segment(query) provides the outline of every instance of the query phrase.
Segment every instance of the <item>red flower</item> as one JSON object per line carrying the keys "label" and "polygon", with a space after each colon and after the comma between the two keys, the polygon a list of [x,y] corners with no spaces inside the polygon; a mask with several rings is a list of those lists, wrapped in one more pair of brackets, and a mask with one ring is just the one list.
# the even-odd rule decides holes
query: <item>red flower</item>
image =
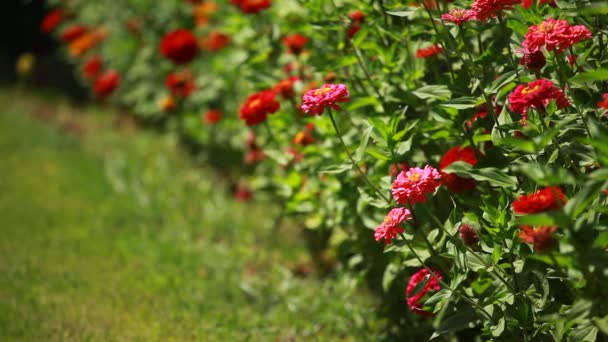
{"label": "red flower", "polygon": [[253,149],[248,150],[244,158],[244,162],[251,165],[262,161],[266,159],[268,157],[267,156],[262,149],[261,149],[256,146],[257,147],[251,148]]}
{"label": "red flower", "polygon": [[[429,291],[437,291],[441,289],[439,281],[442,279],[442,275],[439,270],[432,270],[433,274],[432,276],[425,267],[414,274],[410,279],[406,288],[407,304],[410,310],[419,315],[426,316],[432,315],[432,313],[427,311],[422,310],[422,300]],[[415,289],[419,288],[419,283],[425,282],[423,286],[414,294]]]}
{"label": "red flower", "polygon": [[535,251],[540,253],[548,251],[554,247],[557,242],[554,236],[556,230],[556,226],[541,226],[534,229],[529,226],[521,226],[522,231],[518,234],[522,242],[526,243],[533,244]]}
{"label": "red flower", "polygon": [[460,8],[452,9],[449,13],[442,14],[441,18],[446,21],[451,22],[457,25],[461,25],[464,22],[475,20],[475,11]]}
{"label": "red flower", "polygon": [[276,94],[281,94],[284,99],[289,99],[294,97],[295,95],[294,84],[299,81],[299,78],[295,76],[291,76],[293,77],[279,81],[272,89]]}
{"label": "red flower", "polygon": [[546,59],[543,52],[539,50],[534,51],[530,51],[529,49],[525,47],[521,50],[524,54],[520,61],[520,64],[525,66],[529,70],[532,72],[538,72],[544,67],[546,63]]}
{"label": "red flower", "polygon": [[440,45],[436,44],[425,48],[421,48],[416,51],[416,58],[418,58],[422,59],[431,57],[440,54],[443,50],[443,49]]}
{"label": "red flower", "polygon": [[246,185],[242,184],[238,184],[235,190],[234,195],[235,199],[239,201],[244,202],[250,201],[253,197],[253,193]]}
{"label": "red flower", "polygon": [[383,221],[375,230],[374,236],[376,241],[380,242],[383,238],[386,245],[390,244],[392,240],[399,234],[403,233],[404,229],[400,226],[404,221],[411,220],[412,216],[410,210],[400,207],[391,210],[385,217]]}
{"label": "red flower", "polygon": [[[556,5],[554,1],[555,0],[539,0],[538,4],[540,7],[540,5],[548,3],[550,6],[555,7]],[[533,2],[533,0],[522,0],[522,7],[528,9],[526,8],[530,8]]]}
{"label": "red flower", "polygon": [[183,71],[179,73],[172,73],[168,74],[165,81],[165,85],[172,95],[176,96],[185,97],[189,96],[194,90],[196,86],[192,74],[188,71]]}
{"label": "red flower", "polygon": [[477,160],[474,149],[470,147],[460,147],[456,146],[447,151],[443,156],[440,162],[439,169],[443,183],[447,186],[449,191],[456,193],[463,192],[475,188],[476,183],[473,179],[463,178],[451,173],[444,173],[442,170],[457,161],[463,161],[471,165],[476,165]]}
{"label": "red flower", "polygon": [[230,3],[240,8],[243,13],[250,14],[254,14],[259,12],[265,9],[270,8],[271,4],[271,0],[230,0]]}
{"label": "red flower", "polygon": [[474,228],[469,225],[465,224],[461,224],[459,228],[459,235],[464,244],[468,246],[473,246],[477,245],[479,241],[479,237],[477,232]]}
{"label": "red flower", "polygon": [[304,47],[308,41],[307,37],[298,33],[296,33],[284,37],[282,41],[285,46],[286,46],[289,53],[298,55],[303,51]]}
{"label": "red flower", "polygon": [[546,187],[530,195],[520,195],[513,203],[513,209],[516,214],[531,214],[560,209],[566,202],[566,197],[562,190],[559,187],[553,186],[551,187]]}
{"label": "red flower", "polygon": [[506,10],[512,10],[514,5],[521,3],[521,0],[475,0],[471,6],[471,10],[475,13],[475,18],[481,21],[485,21],[498,15],[502,15],[502,12]]}
{"label": "red flower", "polygon": [[218,110],[214,109],[212,109],[203,114],[203,120],[206,124],[210,125],[213,125],[220,121],[222,117],[222,112]]}
{"label": "red flower", "polygon": [[184,64],[188,63],[194,59],[198,53],[197,42],[193,33],[185,29],[177,29],[165,35],[161,42],[160,51],[164,56],[172,61],[176,64]]}
{"label": "red flower", "polygon": [[526,85],[522,84],[517,86],[514,91],[510,94],[508,98],[511,110],[522,115],[526,116],[528,108],[531,107],[535,109],[544,110],[544,108],[552,99],[556,100],[559,109],[564,108],[570,105],[562,90],[557,87],[553,82],[547,79],[539,79]]}
{"label": "red flower", "polygon": [[57,9],[50,11],[43,19],[41,23],[41,31],[44,33],[49,33],[52,31],[62,22],[63,18],[63,13],[60,9]]}
{"label": "red flower", "polygon": [[314,125],[312,124],[307,124],[307,125],[306,129],[297,133],[293,139],[293,144],[298,145],[306,146],[314,143],[316,141],[315,140],[312,134],[314,130]]}
{"label": "red flower", "polygon": [[87,31],[87,29],[82,25],[76,24],[78,25],[73,25],[62,30],[60,38],[62,42],[70,42],[84,35]]}
{"label": "red flower", "polygon": [[112,93],[119,84],[120,80],[120,76],[117,71],[113,70],[105,72],[98,77],[95,81],[94,86],[94,90],[95,94],[99,97],[104,98],[112,94]]}
{"label": "red flower", "polygon": [[229,45],[231,40],[229,36],[225,34],[221,33],[217,31],[212,31],[205,37],[200,40],[200,45],[202,49],[212,52],[216,52],[220,50]]}
{"label": "red flower", "polygon": [[358,10],[356,10],[349,12],[348,15],[351,19],[352,20],[355,22],[361,23],[364,22],[365,16],[365,15],[362,11]]}
{"label": "red flower", "polygon": [[98,75],[102,68],[102,62],[100,57],[96,56],[89,58],[83,65],[82,70],[83,77],[90,80],[95,78]]}
{"label": "red flower", "polygon": [[355,22],[351,24],[348,29],[346,35],[348,39],[352,39],[354,36],[361,28],[360,24],[357,22]]}
{"label": "red flower", "polygon": [[276,101],[275,94],[272,90],[264,90],[249,96],[244,105],[240,108],[240,118],[244,120],[248,126],[249,126],[261,123],[265,121],[268,115],[274,113],[279,110],[280,106],[279,102]]}
{"label": "red flower", "polygon": [[600,108],[608,110],[608,93],[604,93],[602,96],[602,101],[597,102],[597,106]]}
{"label": "red flower", "polygon": [[550,18],[540,24],[529,27],[522,45],[530,51],[535,51],[540,50],[544,45],[549,52],[555,50],[559,53],[584,39],[591,39],[592,35],[590,31],[583,25],[578,25],[572,26],[565,20],[558,20]]}

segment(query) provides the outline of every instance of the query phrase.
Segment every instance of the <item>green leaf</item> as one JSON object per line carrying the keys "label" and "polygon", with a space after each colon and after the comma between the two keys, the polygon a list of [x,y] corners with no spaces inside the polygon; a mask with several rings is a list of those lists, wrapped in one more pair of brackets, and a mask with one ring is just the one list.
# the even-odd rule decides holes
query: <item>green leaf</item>
{"label": "green leaf", "polygon": [[343,164],[333,165],[319,171],[319,173],[332,174],[337,174],[345,172],[351,170],[354,166],[350,163],[345,163]]}
{"label": "green leaf", "polygon": [[486,181],[492,185],[500,187],[513,187],[517,186],[517,178],[510,176],[498,169],[493,167],[477,169],[473,169],[471,165],[462,161],[458,161],[441,170],[447,173],[454,173],[460,176],[469,176],[469,177],[479,181]]}
{"label": "green leaf", "polygon": [[591,70],[583,72],[570,79],[571,82],[580,84],[583,83],[600,81],[604,81],[608,80],[608,69],[594,69],[596,70]]}
{"label": "green leaf", "polygon": [[447,100],[450,98],[452,94],[448,87],[444,85],[429,85],[419,88],[412,92],[416,96],[421,99],[426,99]]}
{"label": "green leaf", "polygon": [[356,162],[360,161],[364,154],[368,144],[371,133],[373,131],[374,127],[370,125],[370,126],[366,128],[362,135],[360,144],[353,156],[353,157]]}
{"label": "green leaf", "polygon": [[566,184],[576,184],[576,180],[566,168],[552,166],[537,163],[533,164],[520,164],[514,167],[514,170],[521,172],[541,186],[559,185]]}
{"label": "green leaf", "polygon": [[461,97],[459,98],[453,99],[446,102],[444,102],[440,104],[441,106],[455,109],[459,110],[473,108],[478,106],[479,102],[477,98],[473,97]]}
{"label": "green leaf", "polygon": [[517,76],[516,72],[514,71],[510,71],[504,73],[490,84],[486,89],[486,93],[491,94],[497,93],[500,89],[506,85],[514,80]]}
{"label": "green leaf", "polygon": [[382,282],[382,286],[385,293],[387,293],[391,286],[394,280],[400,272],[400,267],[398,264],[390,263],[386,268],[383,275]]}

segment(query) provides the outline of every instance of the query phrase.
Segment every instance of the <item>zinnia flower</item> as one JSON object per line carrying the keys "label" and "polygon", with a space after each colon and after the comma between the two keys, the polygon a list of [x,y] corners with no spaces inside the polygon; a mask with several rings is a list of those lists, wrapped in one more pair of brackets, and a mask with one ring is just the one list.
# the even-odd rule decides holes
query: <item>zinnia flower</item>
{"label": "zinnia flower", "polygon": [[[538,6],[548,3],[550,6],[555,7],[556,5],[554,1],[555,0],[539,0],[538,2]],[[522,7],[528,9],[526,8],[530,8],[533,3],[533,0],[522,0]]]}
{"label": "zinnia flower", "polygon": [[[432,315],[432,313],[427,311],[422,310],[422,301],[429,291],[437,291],[441,289],[439,281],[442,279],[442,275],[439,270],[432,270],[433,274],[432,276],[426,268],[423,268],[411,276],[406,288],[407,304],[410,310],[419,315],[426,316]],[[425,282],[422,288],[416,293],[413,292],[421,282]]]}
{"label": "zinnia flower", "polygon": [[324,111],[328,107],[335,110],[339,110],[341,109],[338,103],[350,101],[348,89],[344,84],[325,84],[321,88],[308,90],[303,96],[303,102],[301,109],[306,113],[313,115],[322,115]]}
{"label": "zinnia flower", "polygon": [[86,33],[87,31],[86,27],[82,25],[77,24],[66,28],[62,30],[60,37],[61,41],[67,43],[72,41],[80,37]]}
{"label": "zinnia flower", "polygon": [[281,94],[284,99],[289,99],[294,97],[295,95],[294,84],[299,81],[299,78],[295,76],[292,76],[277,83],[272,89],[276,94]]}
{"label": "zinnia flower", "polygon": [[349,12],[348,15],[352,21],[361,23],[363,22],[365,18],[365,14],[361,11],[359,10],[356,10]]}
{"label": "zinnia flower", "polygon": [[479,241],[479,237],[477,232],[474,228],[467,224],[461,224],[459,228],[459,235],[464,244],[471,247],[477,245]]}
{"label": "zinnia flower", "polygon": [[230,3],[239,7],[242,12],[248,14],[254,14],[271,7],[271,0],[230,0]]}
{"label": "zinnia flower", "polygon": [[162,55],[179,65],[188,63],[194,59],[198,53],[197,41],[193,33],[185,29],[177,29],[165,35],[161,41],[160,50]]}
{"label": "zinnia flower", "polygon": [[118,72],[114,70],[110,70],[105,72],[98,77],[95,81],[94,86],[94,90],[95,94],[99,97],[104,98],[112,94],[112,93],[119,84],[120,82],[120,76]]}
{"label": "zinnia flower", "polygon": [[172,73],[168,74],[165,81],[165,85],[172,95],[182,97],[186,97],[190,95],[194,91],[195,87],[195,83],[192,74],[188,71],[184,71],[177,73]]}
{"label": "zinnia flower", "polygon": [[475,188],[476,183],[473,179],[461,177],[455,174],[442,172],[442,170],[457,161],[463,161],[471,165],[476,165],[477,160],[474,149],[470,147],[460,147],[456,146],[447,151],[443,156],[440,162],[439,169],[443,183],[447,186],[449,191],[456,193],[463,192]]}
{"label": "zinnia flower", "polygon": [[202,49],[212,52],[217,52],[229,45],[231,40],[229,36],[220,32],[216,31],[212,31],[205,37],[198,42]]}
{"label": "zinnia flower", "polygon": [[266,120],[267,116],[279,110],[280,106],[279,102],[275,98],[275,93],[270,90],[266,90],[250,95],[240,110],[240,118],[244,120],[248,126],[258,124],[263,122]]}
{"label": "zinnia flower", "polygon": [[173,97],[171,96],[165,96],[160,100],[159,104],[160,110],[167,113],[169,112],[173,112],[177,107],[176,103]]}
{"label": "zinnia flower", "polygon": [[584,39],[591,39],[592,35],[590,31],[583,25],[578,25],[572,26],[565,20],[558,20],[550,18],[537,25],[533,25],[529,27],[522,45],[530,51],[535,51],[540,50],[544,45],[549,52],[555,50],[559,53]]}
{"label": "zinnia flower", "polygon": [[297,133],[293,139],[293,144],[298,145],[306,146],[314,143],[316,141],[315,140],[312,134],[314,130],[314,125],[310,123],[306,125],[306,129],[301,131]]}
{"label": "zinnia flower", "polygon": [[405,221],[411,219],[411,213],[408,209],[404,208],[394,208],[385,216],[384,220],[375,230],[374,236],[376,241],[380,242],[383,238],[386,245],[390,244],[392,240],[399,234],[403,233],[404,229],[400,225]]}
{"label": "zinnia flower", "polygon": [[416,58],[423,59],[431,57],[440,54],[443,50],[443,49],[440,45],[436,44],[425,48],[421,48],[417,50],[415,54]]}
{"label": "zinnia flower", "polygon": [[434,167],[427,165],[423,169],[417,168],[411,168],[407,171],[403,171],[398,175],[393,184],[392,191],[393,196],[398,204],[408,204],[413,205],[418,202],[427,202],[427,193],[433,193],[441,184],[441,175]]}
{"label": "zinnia flower", "polygon": [[308,41],[307,37],[298,33],[294,33],[283,38],[282,42],[286,46],[289,53],[298,55],[303,51],[304,47]]}
{"label": "zinnia flower", "polygon": [[546,63],[546,59],[543,52],[541,50],[531,51],[525,47],[520,50],[524,54],[520,61],[520,64],[525,66],[529,70],[532,72],[538,72],[544,67]]}
{"label": "zinnia flower", "polygon": [[206,124],[210,125],[213,125],[220,121],[222,117],[222,112],[218,110],[214,109],[212,109],[203,114],[203,120]]}
{"label": "zinnia flower", "polygon": [[44,33],[49,33],[52,31],[62,22],[63,18],[63,13],[60,9],[57,9],[50,11],[43,19],[41,23],[41,31]]}
{"label": "zinnia flower", "polygon": [[529,226],[521,226],[522,231],[518,234],[522,242],[532,244],[534,245],[534,250],[540,253],[548,251],[554,247],[557,242],[554,236],[556,230],[556,226],[540,226],[535,229]]}
{"label": "zinnia flower", "polygon": [[442,14],[441,17],[445,21],[454,23],[456,25],[460,25],[464,22],[475,20],[475,12],[471,10],[460,8],[456,8],[447,13]]}
{"label": "zinnia flower", "polygon": [[550,187],[546,187],[532,194],[519,196],[513,203],[513,209],[516,214],[531,214],[560,209],[566,202],[566,197],[562,190],[559,187],[554,186]]}
{"label": "zinnia flower", "polygon": [[547,79],[538,79],[538,80],[531,82],[526,85],[522,84],[517,86],[508,98],[511,110],[522,115],[527,116],[527,111],[529,107],[536,109],[543,110],[546,105],[553,99],[555,99],[559,109],[569,106],[570,104],[565,95],[553,82]]}
{"label": "zinnia flower", "polygon": [[521,0],[475,0],[473,4],[471,5],[471,9],[474,13],[477,20],[484,21],[495,17],[502,14],[502,12],[508,10],[512,10],[514,5],[521,3]]}
{"label": "zinnia flower", "polygon": [[98,75],[102,68],[102,62],[100,57],[99,56],[95,56],[90,58],[83,64],[82,71],[83,77],[90,80],[95,78]]}
{"label": "zinnia flower", "polygon": [[253,197],[253,193],[245,184],[239,183],[241,184],[238,184],[234,192],[234,196],[237,201],[245,202],[250,201]]}
{"label": "zinnia flower", "polygon": [[600,108],[607,110],[608,110],[608,93],[604,93],[602,96],[602,101],[597,102],[597,106]]}

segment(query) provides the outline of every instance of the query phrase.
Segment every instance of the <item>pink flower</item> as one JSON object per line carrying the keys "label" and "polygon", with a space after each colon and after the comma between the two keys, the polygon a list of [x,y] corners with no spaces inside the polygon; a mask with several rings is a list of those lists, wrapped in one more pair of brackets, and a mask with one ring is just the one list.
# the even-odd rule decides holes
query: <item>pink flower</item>
{"label": "pink flower", "polygon": [[456,8],[447,13],[442,14],[441,18],[447,22],[451,22],[457,25],[461,25],[464,22],[475,20],[475,13],[474,11],[461,8]]}
{"label": "pink flower", "polygon": [[521,0],[475,0],[471,6],[471,10],[475,13],[475,18],[481,21],[485,21],[498,15],[502,15],[502,12],[506,10],[512,10],[514,5],[521,3]]}
{"label": "pink flower", "polygon": [[344,84],[326,84],[320,88],[307,91],[303,96],[303,103],[301,107],[303,111],[311,115],[322,115],[325,109],[328,107],[335,110],[341,110],[337,103],[350,101],[348,90]]}
{"label": "pink flower", "polygon": [[[442,277],[441,273],[437,270],[433,270],[433,275],[431,275],[427,269],[423,268],[414,274],[410,279],[406,288],[407,304],[411,311],[422,316],[429,316],[433,313],[422,310],[422,300],[429,291],[437,291],[441,289],[439,281]],[[422,288],[418,292],[414,293],[414,291],[421,282],[426,282]]]}
{"label": "pink flower", "polygon": [[428,165],[423,168],[425,169],[415,168],[411,168],[407,171],[402,171],[397,177],[393,184],[392,193],[395,200],[398,204],[408,204],[412,205],[418,202],[427,202],[427,194],[435,191],[441,184],[441,176],[438,170]]}
{"label": "pink flower", "polygon": [[399,225],[403,222],[411,219],[411,213],[408,209],[404,208],[393,208],[384,219],[384,220],[376,229],[374,235],[376,241],[381,241],[379,240],[384,239],[386,245],[390,244],[392,240],[399,234],[404,232],[404,229]]}

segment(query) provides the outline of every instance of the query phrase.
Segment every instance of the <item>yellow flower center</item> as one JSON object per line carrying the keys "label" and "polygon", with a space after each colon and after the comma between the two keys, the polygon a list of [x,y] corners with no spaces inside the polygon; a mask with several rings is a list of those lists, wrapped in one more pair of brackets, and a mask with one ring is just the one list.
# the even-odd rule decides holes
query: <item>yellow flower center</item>
{"label": "yellow flower center", "polygon": [[390,216],[385,216],[384,221],[385,224],[387,224],[391,223],[392,220]]}
{"label": "yellow flower center", "polygon": [[538,90],[539,88],[539,86],[537,85],[532,88],[528,87],[526,87],[520,92],[523,94],[527,94],[532,93]]}
{"label": "yellow flower center", "polygon": [[316,90],[314,94],[317,96],[319,96],[327,93],[332,89],[329,87],[324,87]]}
{"label": "yellow flower center", "polygon": [[421,177],[422,176],[418,173],[414,173],[407,177],[411,182],[415,182],[419,181],[419,180]]}
{"label": "yellow flower center", "polygon": [[252,101],[251,102],[249,105],[250,108],[254,108],[259,106],[261,102],[259,99],[256,99]]}

